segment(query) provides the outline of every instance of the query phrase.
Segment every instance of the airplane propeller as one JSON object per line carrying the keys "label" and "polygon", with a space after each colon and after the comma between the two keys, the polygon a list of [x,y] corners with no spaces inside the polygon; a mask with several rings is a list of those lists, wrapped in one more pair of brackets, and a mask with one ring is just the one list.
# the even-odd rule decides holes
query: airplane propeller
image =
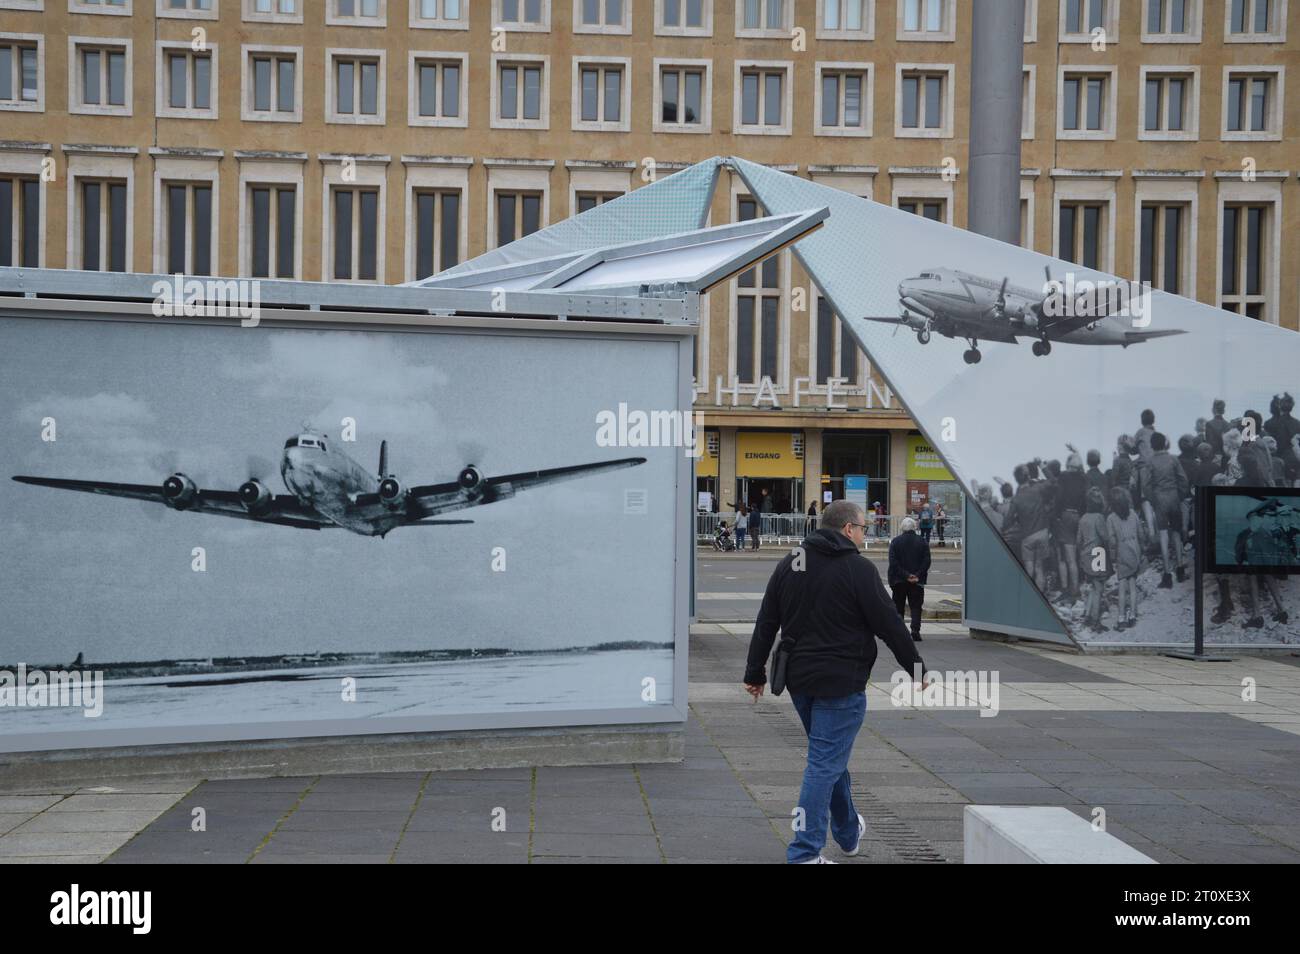
{"label": "airplane propeller", "polygon": [[[175,450],[167,450],[154,455],[149,461],[149,466],[152,471],[159,474],[159,482],[179,471],[179,462]],[[140,501],[139,506],[150,519],[156,522],[164,520],[164,510],[147,501]]]}

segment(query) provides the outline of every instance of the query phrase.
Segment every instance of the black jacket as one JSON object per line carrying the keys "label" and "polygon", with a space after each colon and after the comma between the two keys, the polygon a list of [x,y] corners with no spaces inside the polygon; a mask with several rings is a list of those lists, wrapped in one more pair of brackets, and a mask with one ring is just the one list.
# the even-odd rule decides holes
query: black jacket
{"label": "black jacket", "polygon": [[926,585],[928,573],[931,563],[931,555],[929,547],[921,536],[915,532],[908,531],[895,536],[890,543],[889,551],[888,581],[891,586],[906,582],[908,575],[916,575],[920,586]]}
{"label": "black jacket", "polygon": [[[781,560],[769,580],[750,644],[744,681],[752,685],[766,684],[766,666],[777,631],[794,642],[787,669],[787,685],[791,692],[830,697],[847,695],[864,690],[877,654],[875,637],[885,640],[899,664],[911,674],[915,664],[922,662],[908,630],[896,610],[875,566],[860,553],[854,543],[837,530],[819,529],[808,536],[798,549]],[[804,570],[794,569],[796,559],[803,559]]]}

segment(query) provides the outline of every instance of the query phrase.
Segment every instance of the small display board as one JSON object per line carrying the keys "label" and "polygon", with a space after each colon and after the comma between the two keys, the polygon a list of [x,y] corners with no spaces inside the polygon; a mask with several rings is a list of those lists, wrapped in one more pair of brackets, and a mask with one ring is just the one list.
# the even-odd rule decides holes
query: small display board
{"label": "small display board", "polygon": [[1237,487],[1207,487],[1206,544],[1202,551],[1204,572],[1220,574],[1300,574],[1300,488]]}

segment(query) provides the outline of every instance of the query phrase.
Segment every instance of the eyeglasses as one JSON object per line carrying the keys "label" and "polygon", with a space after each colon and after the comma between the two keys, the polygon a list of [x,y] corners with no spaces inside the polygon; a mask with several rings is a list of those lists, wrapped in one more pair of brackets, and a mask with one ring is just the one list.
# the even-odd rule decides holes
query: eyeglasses
{"label": "eyeglasses", "polygon": [[868,525],[864,523],[860,524],[858,523],[850,522],[849,525],[865,530],[868,528]]}

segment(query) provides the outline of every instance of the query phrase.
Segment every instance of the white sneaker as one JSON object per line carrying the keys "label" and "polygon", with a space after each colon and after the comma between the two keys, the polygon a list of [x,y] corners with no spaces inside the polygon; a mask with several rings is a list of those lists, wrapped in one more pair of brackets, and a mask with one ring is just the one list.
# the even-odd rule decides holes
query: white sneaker
{"label": "white sneaker", "polygon": [[804,862],[800,862],[796,864],[836,864],[836,862],[831,861],[819,855],[815,858]]}
{"label": "white sneaker", "polygon": [[845,855],[850,856],[854,856],[858,854],[860,849],[861,839],[865,834],[866,828],[865,821],[859,813],[857,816],[859,823],[859,837],[857,842],[854,846],[852,850],[843,850]]}

